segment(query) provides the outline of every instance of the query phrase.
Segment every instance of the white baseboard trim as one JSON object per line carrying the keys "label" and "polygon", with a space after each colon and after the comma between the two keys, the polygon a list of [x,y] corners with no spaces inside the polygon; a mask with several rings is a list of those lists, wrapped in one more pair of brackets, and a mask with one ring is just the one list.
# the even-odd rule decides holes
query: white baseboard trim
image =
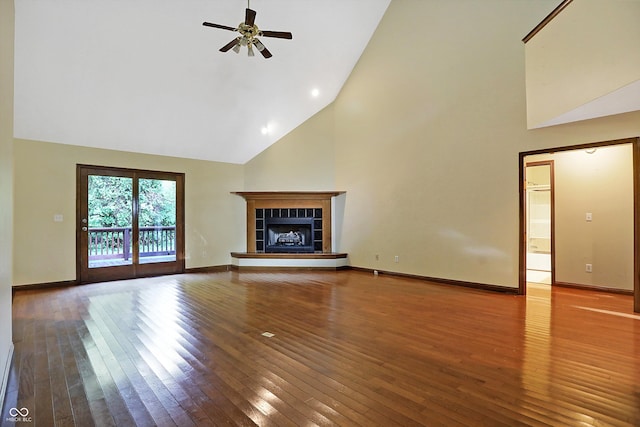
{"label": "white baseboard trim", "polygon": [[231,252],[231,269],[244,268],[294,268],[311,269],[315,268],[322,269],[343,269],[349,266],[348,254],[344,253],[262,253]]}
{"label": "white baseboard trim", "polygon": [[268,267],[291,268],[328,268],[333,269],[342,268],[348,266],[348,258],[309,259],[297,259],[293,258],[277,259],[245,258],[232,258],[232,266],[237,267]]}
{"label": "white baseboard trim", "polygon": [[4,413],[3,412],[3,407],[5,400],[8,384],[9,376],[14,349],[13,343],[11,343],[9,349],[9,350],[4,368],[2,371],[2,375],[0,385],[0,414]]}

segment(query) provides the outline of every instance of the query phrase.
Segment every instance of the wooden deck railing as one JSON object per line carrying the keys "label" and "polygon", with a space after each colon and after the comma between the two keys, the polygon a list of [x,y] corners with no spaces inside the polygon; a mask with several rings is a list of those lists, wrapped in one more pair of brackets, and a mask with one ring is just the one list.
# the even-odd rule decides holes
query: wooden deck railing
{"label": "wooden deck railing", "polygon": [[[121,227],[111,227],[107,228],[91,228],[88,230],[89,236],[88,247],[89,255],[89,259],[95,260],[100,259],[111,259],[122,258],[127,261],[131,256],[132,250],[131,228]],[[139,227],[139,256],[143,257],[163,255],[174,255],[176,238],[175,233],[175,226],[165,226],[161,227]]]}

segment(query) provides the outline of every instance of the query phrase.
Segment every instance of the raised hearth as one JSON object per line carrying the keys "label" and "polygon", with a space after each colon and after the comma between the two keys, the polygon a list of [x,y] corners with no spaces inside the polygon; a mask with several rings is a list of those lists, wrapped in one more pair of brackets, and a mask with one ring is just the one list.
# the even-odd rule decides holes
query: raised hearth
{"label": "raised hearth", "polygon": [[273,268],[316,269],[337,270],[349,267],[348,255],[345,253],[259,253],[231,252],[232,268],[245,269]]}

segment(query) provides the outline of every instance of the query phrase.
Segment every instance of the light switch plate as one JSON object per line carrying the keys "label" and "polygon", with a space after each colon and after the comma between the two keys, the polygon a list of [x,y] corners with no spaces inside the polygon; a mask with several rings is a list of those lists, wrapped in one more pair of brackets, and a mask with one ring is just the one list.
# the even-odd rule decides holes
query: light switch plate
{"label": "light switch plate", "polygon": [[63,222],[63,215],[61,214],[54,214],[53,220],[55,221],[53,222]]}

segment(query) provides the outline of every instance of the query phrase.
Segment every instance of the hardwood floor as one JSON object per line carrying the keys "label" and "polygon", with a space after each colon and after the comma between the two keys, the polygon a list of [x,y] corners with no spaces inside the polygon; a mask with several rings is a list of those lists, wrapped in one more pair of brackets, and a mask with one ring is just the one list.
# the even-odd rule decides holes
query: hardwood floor
{"label": "hardwood floor", "polygon": [[[171,276],[52,289],[16,291],[13,307],[15,352],[1,426],[112,426],[292,425],[473,426],[559,425],[640,426],[640,317],[632,312],[633,299],[629,296],[531,285],[527,298],[354,271],[281,273],[231,272]],[[28,409],[30,422],[13,422],[10,409]]]}

